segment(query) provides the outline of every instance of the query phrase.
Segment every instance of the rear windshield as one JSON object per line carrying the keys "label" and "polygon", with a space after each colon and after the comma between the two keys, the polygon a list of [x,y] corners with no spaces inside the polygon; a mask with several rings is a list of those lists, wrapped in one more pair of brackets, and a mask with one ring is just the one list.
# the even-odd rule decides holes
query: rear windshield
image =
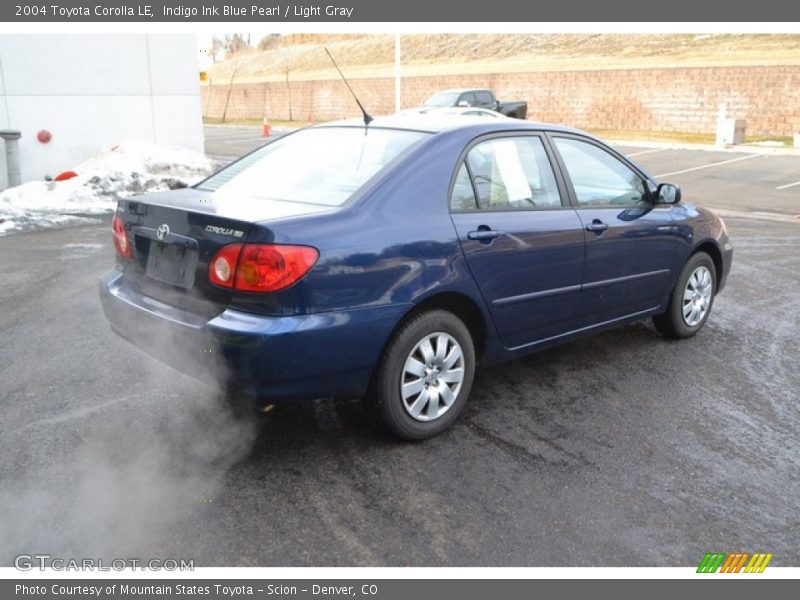
{"label": "rear windshield", "polygon": [[389,163],[429,134],[411,131],[370,128],[366,134],[364,128],[328,127],[304,130],[280,139],[230,165],[199,184],[198,189],[214,191],[221,196],[245,197],[336,206],[342,205],[369,179],[380,171]]}
{"label": "rear windshield", "polygon": [[448,107],[456,105],[456,101],[460,94],[459,92],[440,92],[432,95],[424,102],[424,106]]}

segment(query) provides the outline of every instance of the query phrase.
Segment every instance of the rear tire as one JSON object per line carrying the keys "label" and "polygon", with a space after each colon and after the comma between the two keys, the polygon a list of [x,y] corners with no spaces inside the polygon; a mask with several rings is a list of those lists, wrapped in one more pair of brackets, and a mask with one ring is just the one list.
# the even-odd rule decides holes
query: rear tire
{"label": "rear tire", "polygon": [[475,352],[473,340],[466,325],[453,314],[445,310],[433,309],[413,315],[395,332],[384,352],[371,389],[371,398],[384,425],[397,436],[407,441],[420,441],[440,434],[454,423],[466,404],[473,382],[475,366]]}
{"label": "rear tire", "polygon": [[717,287],[717,275],[713,260],[704,252],[698,252],[689,258],[682,271],[671,294],[667,309],[664,313],[652,317],[657,330],[667,338],[682,339],[694,336],[704,325],[711,311]]}

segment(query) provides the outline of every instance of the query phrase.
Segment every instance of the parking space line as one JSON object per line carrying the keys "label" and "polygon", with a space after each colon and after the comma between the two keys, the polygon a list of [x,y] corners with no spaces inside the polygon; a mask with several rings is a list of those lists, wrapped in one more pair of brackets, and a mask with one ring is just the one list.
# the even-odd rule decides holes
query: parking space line
{"label": "parking space line", "polygon": [[782,190],[797,186],[800,186],[800,180],[796,182],[779,186],[774,189],[778,190]]}
{"label": "parking space line", "polygon": [[686,173],[708,168],[724,165],[755,158],[763,157],[766,155],[760,154],[751,154],[746,156],[713,163],[711,163],[678,171],[661,174],[654,176],[658,178]]}
{"label": "parking space line", "polygon": [[634,157],[652,153],[661,152],[666,150],[670,150],[673,148],[657,148],[655,149],[650,149],[629,154],[625,155],[629,157]]}

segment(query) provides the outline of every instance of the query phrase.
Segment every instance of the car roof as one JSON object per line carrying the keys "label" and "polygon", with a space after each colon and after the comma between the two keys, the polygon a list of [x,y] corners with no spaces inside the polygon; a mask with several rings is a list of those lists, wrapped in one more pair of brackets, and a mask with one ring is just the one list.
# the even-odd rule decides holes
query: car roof
{"label": "car roof", "polygon": [[[594,137],[580,130],[561,125],[512,118],[500,119],[489,119],[485,117],[441,112],[413,114],[399,114],[375,117],[368,127],[374,128],[403,130],[436,133],[461,129],[474,129],[476,134],[487,133],[498,131],[533,130],[580,134],[585,136]],[[322,128],[333,127],[364,127],[364,121],[360,118],[355,118],[330,122],[314,126]]]}
{"label": "car roof", "polygon": [[489,115],[495,117],[510,118],[501,113],[487,108],[476,106],[448,107],[424,107],[424,106],[419,109],[426,114],[430,113],[434,113],[462,115],[471,116],[467,113],[479,113]]}
{"label": "car roof", "polygon": [[440,90],[430,95],[444,93],[459,93],[479,91],[492,91],[488,88],[452,88],[454,89]]}

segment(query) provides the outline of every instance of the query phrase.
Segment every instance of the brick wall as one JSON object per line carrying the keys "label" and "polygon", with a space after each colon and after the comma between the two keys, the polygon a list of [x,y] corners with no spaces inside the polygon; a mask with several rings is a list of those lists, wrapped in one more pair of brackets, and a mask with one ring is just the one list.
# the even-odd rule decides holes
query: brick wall
{"label": "brick wall", "polygon": [[[402,107],[418,106],[433,90],[463,87],[491,87],[501,100],[526,99],[529,104],[529,118],[549,122],[562,123],[581,128],[714,133],[719,102],[727,103],[730,117],[747,119],[747,135],[789,135],[800,132],[800,66],[776,66],[772,67],[677,68],[651,70],[615,70],[406,77],[402,82]],[[210,86],[202,86],[204,117],[220,118],[226,109],[226,119],[261,119],[264,115],[277,120],[289,120],[289,91],[285,82],[244,83],[213,82]],[[292,119],[322,121],[360,115],[341,80],[290,81]],[[351,84],[368,110],[375,115],[392,113],[394,106],[394,79],[388,78],[352,79]]]}

